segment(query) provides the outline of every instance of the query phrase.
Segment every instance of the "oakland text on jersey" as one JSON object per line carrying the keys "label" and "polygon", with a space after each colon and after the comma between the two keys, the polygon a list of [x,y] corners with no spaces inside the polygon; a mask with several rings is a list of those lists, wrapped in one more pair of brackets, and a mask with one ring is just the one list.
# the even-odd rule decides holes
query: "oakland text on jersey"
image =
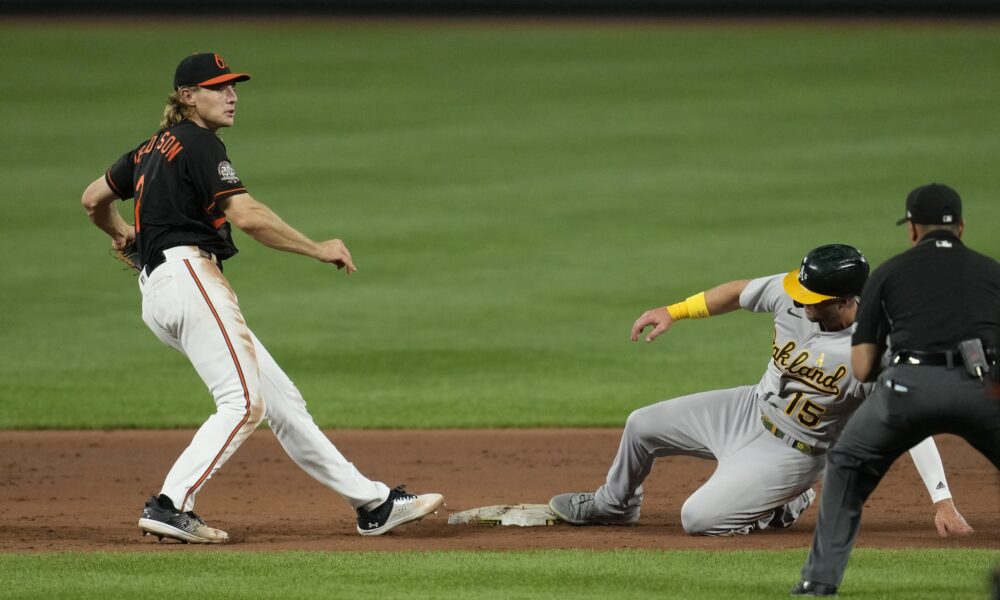
{"label": "oakland text on jersey", "polygon": [[777,330],[772,342],[772,357],[776,366],[784,372],[781,377],[794,380],[823,393],[838,396],[842,393],[838,384],[847,374],[849,369],[844,365],[839,365],[832,374],[827,374],[821,367],[821,362],[817,361],[817,366],[810,366],[806,364],[811,354],[807,351],[801,351],[793,360],[792,356],[797,346],[795,341],[789,341],[779,348],[777,341]]}
{"label": "oakland text on jersey", "polygon": [[134,164],[139,164],[143,156],[157,150],[166,158],[167,162],[171,162],[184,148],[178,139],[171,132],[167,131],[160,134],[154,135],[144,146],[137,150],[133,158]]}

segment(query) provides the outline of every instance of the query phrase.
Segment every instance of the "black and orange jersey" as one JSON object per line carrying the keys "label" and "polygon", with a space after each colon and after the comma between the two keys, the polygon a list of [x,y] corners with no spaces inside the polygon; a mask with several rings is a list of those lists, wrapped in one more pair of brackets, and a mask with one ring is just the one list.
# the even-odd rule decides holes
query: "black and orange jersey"
{"label": "black and orange jersey", "polygon": [[104,175],[109,187],[123,200],[134,198],[135,229],[140,261],[145,265],[165,249],[182,245],[196,245],[222,259],[232,257],[238,251],[232,240],[231,227],[218,204],[221,200],[247,191],[228,158],[224,144],[214,133],[188,120],[184,120],[163,132],[158,133],[121,157]]}

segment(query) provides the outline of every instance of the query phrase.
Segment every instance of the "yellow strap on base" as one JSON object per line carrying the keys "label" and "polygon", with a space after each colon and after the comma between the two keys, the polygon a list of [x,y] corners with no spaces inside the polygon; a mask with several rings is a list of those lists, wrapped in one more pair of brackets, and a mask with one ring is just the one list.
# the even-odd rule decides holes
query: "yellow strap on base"
{"label": "yellow strap on base", "polygon": [[705,292],[701,292],[688,298],[684,301],[667,306],[666,309],[673,320],[706,318],[710,316],[705,297]]}

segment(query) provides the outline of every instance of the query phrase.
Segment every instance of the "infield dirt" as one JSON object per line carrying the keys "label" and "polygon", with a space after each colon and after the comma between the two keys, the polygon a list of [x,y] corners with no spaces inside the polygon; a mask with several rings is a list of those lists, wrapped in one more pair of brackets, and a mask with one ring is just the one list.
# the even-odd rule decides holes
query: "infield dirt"
{"label": "infield dirt", "polygon": [[[233,542],[225,548],[250,551],[303,550],[364,551],[581,548],[603,550],[621,548],[678,549],[772,549],[809,547],[817,510],[813,506],[792,529],[760,532],[736,538],[690,537],[680,528],[679,513],[684,500],[710,475],[716,463],[682,456],[659,459],[647,483],[640,525],[633,527],[490,527],[446,524],[449,513],[486,505],[513,503],[545,503],[555,493],[594,490],[602,481],[617,448],[621,429],[327,431],[338,447],[364,474],[392,485],[405,482],[414,492],[435,491],[446,495],[446,507],[437,514],[381,537],[361,537],[355,532],[354,513],[346,502],[304,474],[285,454],[270,431],[258,430],[199,494],[196,510],[211,525],[228,531]],[[0,552],[91,551],[191,551],[199,548],[139,537],[136,521],[145,498],[157,491],[167,470],[192,437],[194,431],[0,431]],[[957,506],[977,532],[969,537],[939,539],[933,525],[934,509],[908,455],[898,460],[866,505],[858,547],[935,547],[1000,548],[1000,477],[990,463],[960,438],[939,435],[938,442]]]}

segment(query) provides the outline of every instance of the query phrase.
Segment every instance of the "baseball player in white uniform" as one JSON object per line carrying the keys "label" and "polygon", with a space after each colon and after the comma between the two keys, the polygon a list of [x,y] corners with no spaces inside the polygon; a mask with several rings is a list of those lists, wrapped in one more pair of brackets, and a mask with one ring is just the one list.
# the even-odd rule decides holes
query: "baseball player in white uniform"
{"label": "baseball player in white uniform", "polygon": [[[168,473],[159,494],[148,498],[137,523],[142,532],[192,543],[221,543],[230,540],[226,532],[207,526],[193,511],[197,494],[265,418],[286,452],[307,474],[346,499],[357,512],[357,531],[363,535],[379,535],[431,513],[444,502],[441,494],[415,494],[368,479],[340,453],[314,422],[300,392],[246,324],[235,293],[221,270],[224,261],[237,253],[231,234],[231,223],[265,246],[315,258],[351,273],[356,270],[351,254],[339,238],[316,243],[290,226],[266,206],[253,198],[238,176],[216,131],[233,125],[237,99],[235,84],[250,79],[249,74],[233,73],[219,54],[203,53],[187,56],[176,68],[173,87],[159,131],[120,158],[84,192],[82,202],[92,221],[112,238],[116,250],[134,244],[138,250],[143,321],[164,344],[186,355],[212,394],[218,410],[201,426]],[[113,206],[116,200],[134,198],[134,224],[128,224]]]}
{"label": "baseball player in white uniform", "polygon": [[[649,342],[668,330],[677,320],[723,314],[738,309],[770,313],[775,321],[771,355],[764,375],[756,385],[693,394],[638,409],[628,417],[619,448],[604,485],[593,493],[565,493],[551,498],[550,508],[563,520],[572,524],[632,525],[638,522],[643,494],[642,484],[658,456],[687,455],[718,460],[717,469],[707,482],[688,498],[681,509],[681,524],[688,534],[725,536],[750,533],[755,530],[792,525],[816,497],[811,488],[823,473],[824,455],[855,408],[862,402],[871,388],[853,379],[850,366],[850,338],[860,293],[870,269],[865,258],[853,247],[836,244],[813,249],[803,260],[801,268],[786,274],[729,282],[668,307],[647,311],[634,323],[630,337],[635,342],[647,327],[653,326],[645,341]],[[937,509],[935,520],[940,535],[972,531],[953,505],[937,449],[930,437],[910,451]]]}

